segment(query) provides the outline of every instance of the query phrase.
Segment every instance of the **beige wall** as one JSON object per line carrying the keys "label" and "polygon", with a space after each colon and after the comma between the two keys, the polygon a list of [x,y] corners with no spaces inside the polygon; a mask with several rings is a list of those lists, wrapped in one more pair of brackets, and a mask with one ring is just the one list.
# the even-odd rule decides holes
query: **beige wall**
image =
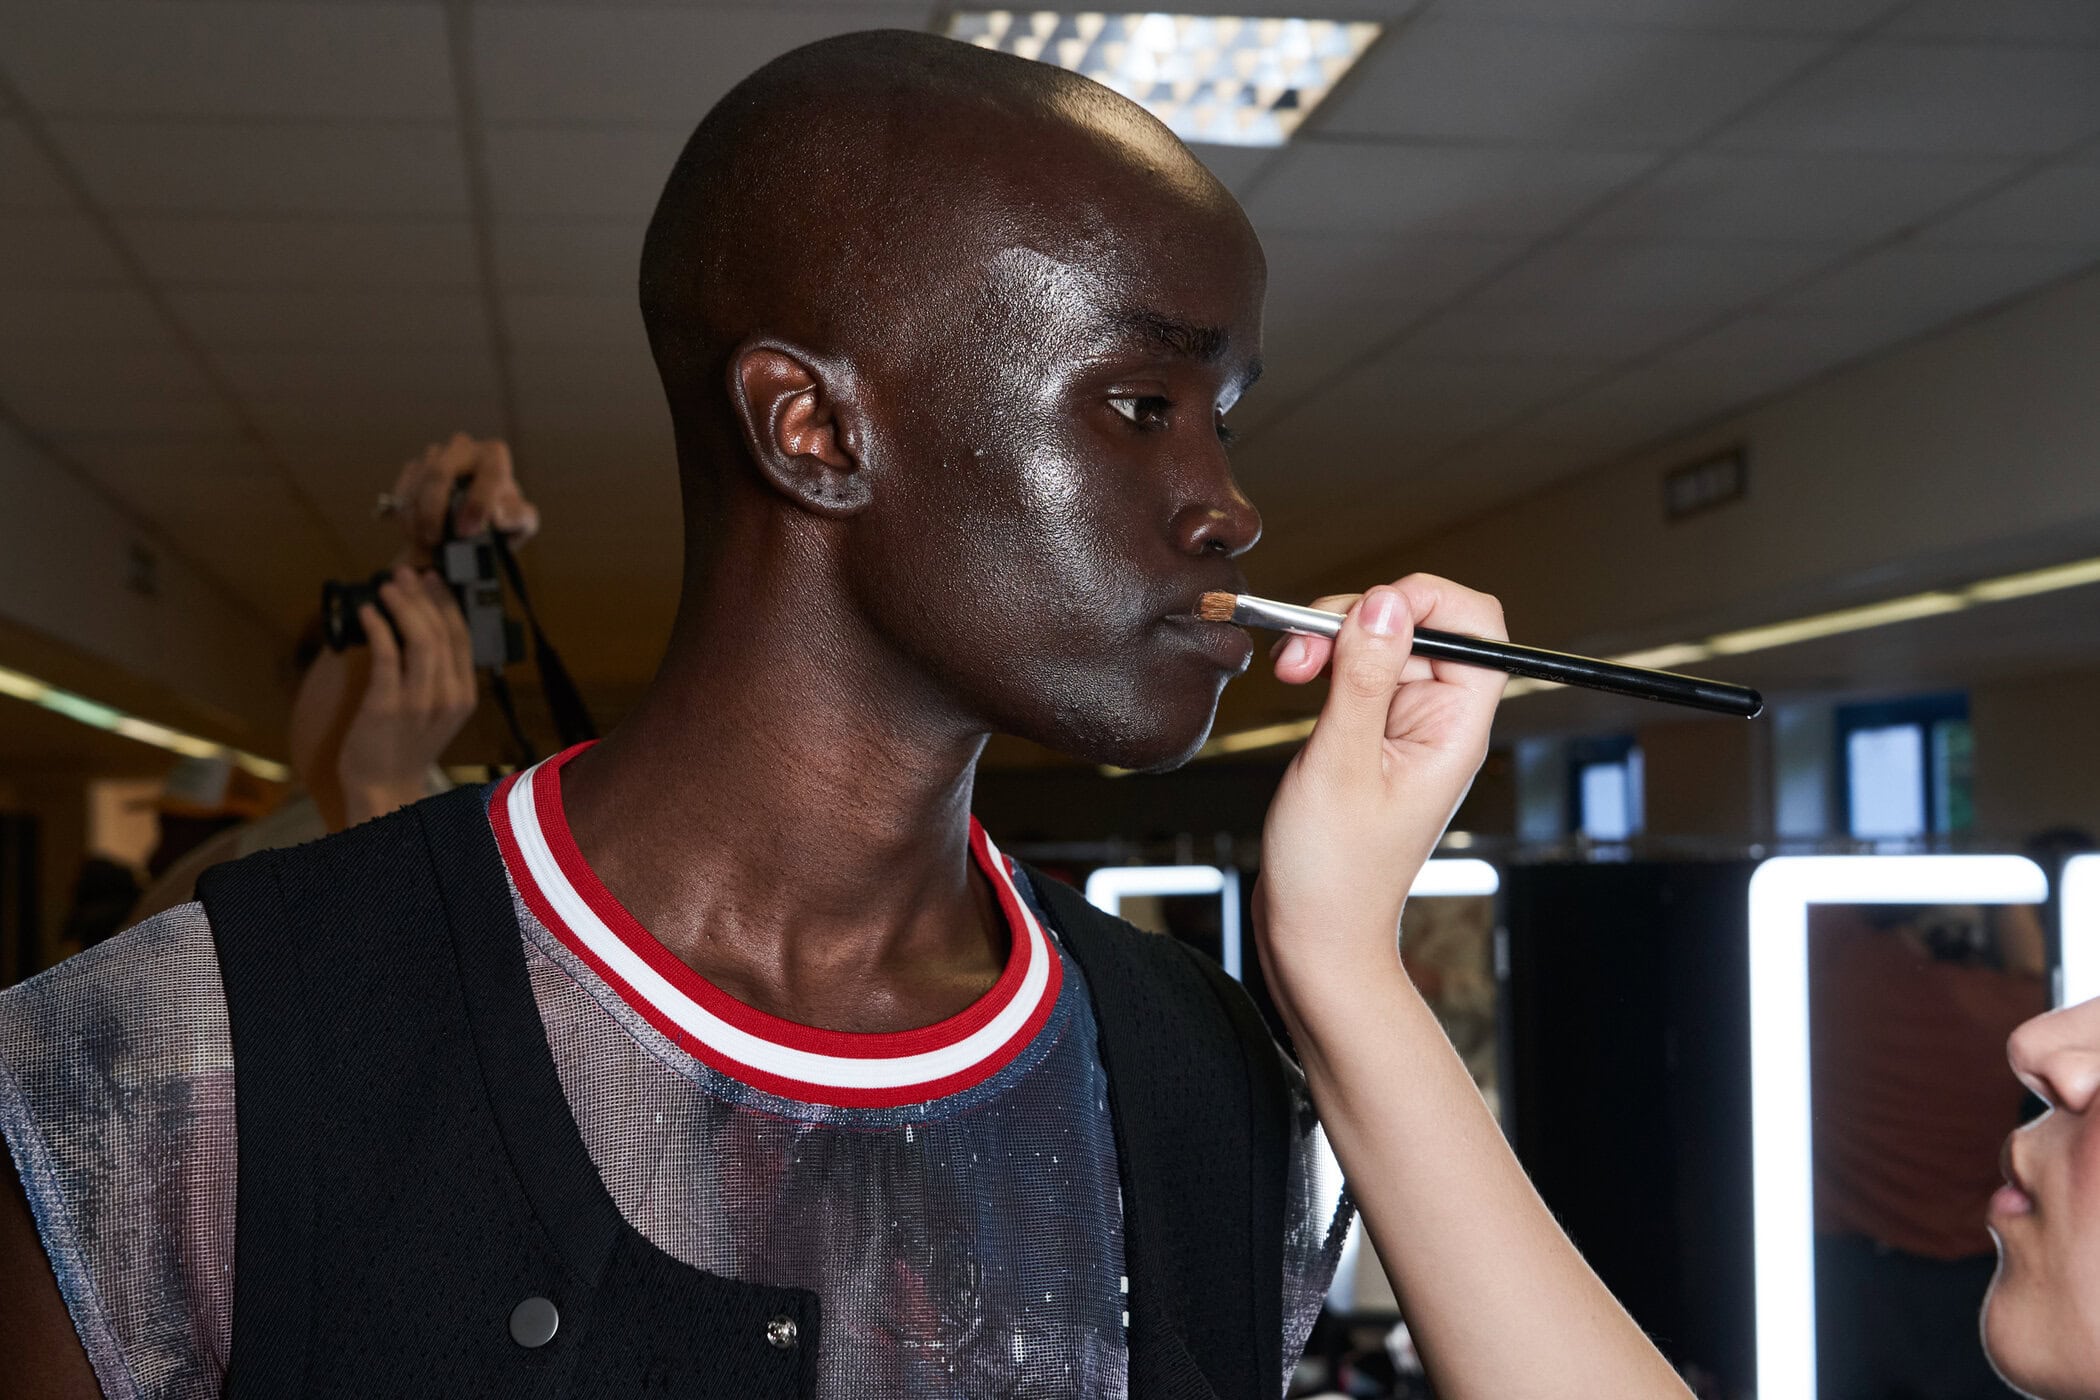
{"label": "beige wall", "polygon": [[1767,726],[1724,719],[1658,723],[1641,728],[1636,737],[1643,754],[1645,831],[1658,838],[1683,836],[1751,840],[1768,836],[1773,826]]}
{"label": "beige wall", "polygon": [[2100,837],[2100,668],[2056,676],[1978,687],[1970,692],[1970,711],[1975,740],[1974,802],[1977,831],[2015,840],[2050,826],[2074,825]]}
{"label": "beige wall", "polygon": [[[2033,564],[2090,555],[2100,526],[2100,273],[2054,287],[2008,309],[1822,381],[1735,419],[1632,459],[1588,472],[1465,525],[1338,568],[1328,585],[1415,569],[1446,573],[1495,592],[1505,601],[1514,635],[1548,645],[1609,650],[1683,639]],[[1661,476],[1669,468],[1736,444],[1748,448],[1749,498],[1673,526],[1662,519]]]}
{"label": "beige wall", "polygon": [[[146,597],[127,587],[130,545],[144,539],[137,527],[95,490],[4,426],[0,430],[0,620],[20,625],[216,713],[253,748],[278,753],[288,690],[286,666],[290,643],[177,558],[157,549],[159,596]],[[169,712],[147,717],[181,725],[187,717]]]}

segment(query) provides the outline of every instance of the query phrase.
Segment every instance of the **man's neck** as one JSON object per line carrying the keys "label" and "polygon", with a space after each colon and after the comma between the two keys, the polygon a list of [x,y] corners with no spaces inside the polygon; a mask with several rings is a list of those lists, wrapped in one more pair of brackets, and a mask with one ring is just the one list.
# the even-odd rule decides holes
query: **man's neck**
{"label": "man's neck", "polygon": [[931,1023],[964,1008],[995,981],[1005,957],[1007,934],[988,886],[973,874],[968,852],[969,804],[982,735],[936,718],[937,706],[913,703],[886,663],[815,617],[770,623],[743,606],[687,610],[666,663],[636,713],[564,771],[563,801],[578,844],[595,873],[636,918],[681,959],[737,997],[790,1020],[844,1030],[895,1030]]}

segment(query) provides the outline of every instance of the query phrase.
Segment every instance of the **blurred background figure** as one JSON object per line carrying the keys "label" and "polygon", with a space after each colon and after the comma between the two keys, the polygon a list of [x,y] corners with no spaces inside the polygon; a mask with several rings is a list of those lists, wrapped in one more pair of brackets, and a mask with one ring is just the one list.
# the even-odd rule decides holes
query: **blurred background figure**
{"label": "blurred background figure", "polygon": [[[519,547],[538,531],[539,514],[518,488],[508,447],[498,440],[478,441],[461,433],[407,461],[379,508],[401,527],[402,545],[378,594],[386,615],[368,603],[359,610],[367,644],[338,650],[327,645],[318,620],[303,633],[296,661],[301,671],[285,742],[296,787],[263,812],[244,812],[256,799],[216,807],[210,833],[174,824],[178,819],[164,805],[162,838],[149,869],[155,877],[118,928],[192,898],[197,876],[213,865],[264,849],[299,844],[386,813],[449,787],[438,761],[475,712],[478,694],[470,637],[459,605],[431,565],[447,530],[468,537],[493,528]],[[194,761],[237,789],[255,784],[225,760]],[[115,885],[107,871],[97,877],[109,891],[99,908],[112,907]]]}

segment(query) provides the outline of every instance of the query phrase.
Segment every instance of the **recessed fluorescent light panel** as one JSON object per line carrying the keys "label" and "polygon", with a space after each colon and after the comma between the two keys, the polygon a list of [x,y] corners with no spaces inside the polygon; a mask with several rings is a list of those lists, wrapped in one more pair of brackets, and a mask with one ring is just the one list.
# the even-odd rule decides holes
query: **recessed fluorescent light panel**
{"label": "recessed fluorescent light panel", "polygon": [[954,13],[947,30],[951,38],[1059,66],[1091,78],[1139,103],[1187,142],[1258,147],[1282,145],[1381,32],[1381,24],[1318,19],[1241,17],[1148,13],[967,10]]}

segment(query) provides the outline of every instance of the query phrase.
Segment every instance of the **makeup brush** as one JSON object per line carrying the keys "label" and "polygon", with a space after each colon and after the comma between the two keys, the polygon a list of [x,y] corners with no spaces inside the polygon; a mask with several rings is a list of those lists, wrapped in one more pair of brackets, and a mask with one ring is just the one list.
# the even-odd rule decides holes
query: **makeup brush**
{"label": "makeup brush", "polygon": [[[1489,668],[1539,680],[1610,692],[1746,718],[1754,718],[1764,709],[1761,694],[1751,688],[1543,649],[1417,627],[1412,647],[1415,655]],[[1345,615],[1238,594],[1213,591],[1202,594],[1197,613],[1202,619],[1330,638],[1339,632]]]}

